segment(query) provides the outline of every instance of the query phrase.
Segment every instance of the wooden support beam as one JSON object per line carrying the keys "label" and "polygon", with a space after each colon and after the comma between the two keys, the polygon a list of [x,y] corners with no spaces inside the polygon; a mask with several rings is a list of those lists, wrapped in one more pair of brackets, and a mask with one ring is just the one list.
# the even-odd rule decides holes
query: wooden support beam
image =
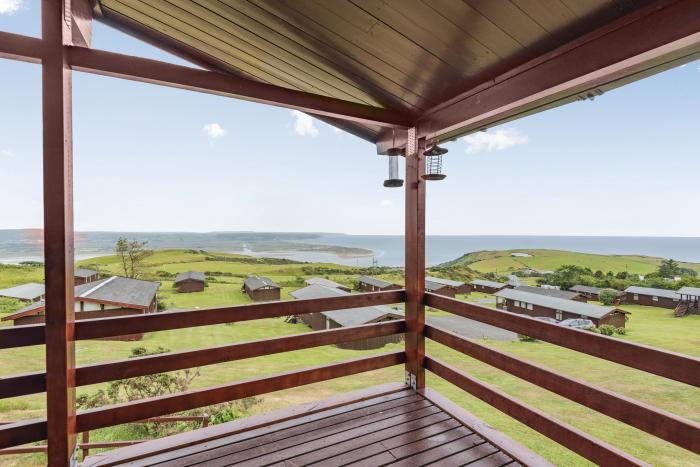
{"label": "wooden support beam", "polygon": [[0,327],[0,349],[11,348],[45,344],[45,339],[44,324],[37,324],[35,325],[5,327]]}
{"label": "wooden support beam", "polygon": [[473,341],[465,339],[454,333],[426,324],[426,337],[460,352],[569,399],[660,438],[700,455],[700,424],[683,418],[668,412],[573,378],[562,375],[541,366],[490,348]]}
{"label": "wooden support beam", "polygon": [[62,2],[51,0],[43,0],[41,9],[42,21],[42,95],[43,117],[43,177],[45,277],[47,310],[45,320],[48,445],[48,455],[52,466],[67,466],[72,464],[76,442],[75,396],[74,297],[74,266],[72,170],[72,90],[71,73],[63,43],[66,26],[66,10]]}
{"label": "wooden support beam", "polygon": [[649,465],[607,443],[563,422],[557,420],[542,411],[527,405],[505,393],[483,382],[477,380],[467,375],[456,368],[428,356],[425,359],[426,368],[430,371],[508,415],[598,465],[631,466]]}
{"label": "wooden support beam", "polygon": [[41,63],[43,42],[38,38],[10,33],[8,32],[0,31],[0,58],[24,61],[35,63]]}
{"label": "wooden support beam", "polygon": [[405,338],[407,383],[415,389],[422,389],[425,385],[425,374],[423,366],[423,360],[425,353],[423,330],[425,319],[424,295],[425,291],[425,207],[426,191],[425,182],[421,177],[425,171],[424,155],[425,141],[417,139],[417,128],[411,128],[408,132],[408,144],[406,152],[405,213],[405,277],[406,299],[405,312],[407,333]]}
{"label": "wooden support beam", "polygon": [[374,125],[404,127],[410,125],[411,119],[402,113],[394,110],[381,108],[286,88],[218,72],[203,70],[122,54],[83,48],[69,48],[69,60],[71,67],[75,70],[213,94],[299,110],[308,113]]}

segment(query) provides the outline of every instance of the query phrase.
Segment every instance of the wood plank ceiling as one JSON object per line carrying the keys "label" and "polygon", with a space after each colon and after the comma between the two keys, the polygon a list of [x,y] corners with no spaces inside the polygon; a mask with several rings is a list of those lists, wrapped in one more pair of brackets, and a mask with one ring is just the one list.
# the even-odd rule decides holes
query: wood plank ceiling
{"label": "wood plank ceiling", "polygon": [[[278,86],[337,98],[373,106],[397,109],[416,117],[426,110],[525,62],[566,43],[581,34],[641,7],[647,1],[619,0],[100,0],[96,7],[98,19],[149,38],[152,43],[174,45],[201,64]],[[374,143],[380,128],[330,121]]]}

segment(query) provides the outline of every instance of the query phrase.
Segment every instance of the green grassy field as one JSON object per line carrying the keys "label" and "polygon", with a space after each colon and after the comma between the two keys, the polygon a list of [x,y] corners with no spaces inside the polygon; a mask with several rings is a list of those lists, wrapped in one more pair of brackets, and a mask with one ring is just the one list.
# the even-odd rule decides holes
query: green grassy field
{"label": "green grassy field", "polygon": [[[501,274],[524,269],[545,270],[554,270],[564,264],[573,264],[584,268],[587,267],[594,271],[599,270],[604,272],[611,271],[615,273],[623,271],[636,274],[647,274],[655,271],[663,258],[634,255],[602,255],[556,250],[536,249],[485,251],[468,254],[447,264],[465,264],[474,270],[482,273],[495,272]],[[700,263],[680,263],[682,267],[692,269],[700,273]],[[524,253],[532,256],[526,257],[512,257],[511,253]]]}
{"label": "green grassy field", "polygon": [[[427,352],[555,417],[627,451],[654,465],[700,465],[700,457],[664,442],[435,343],[427,342]],[[700,390],[688,386],[541,342],[509,342],[481,340],[486,345],[666,410],[700,423]],[[217,276],[202,293],[177,294],[169,281],[163,281],[160,294],[170,308],[191,308],[246,303],[248,298],[240,293],[240,285],[246,273],[263,273],[280,282],[290,283],[305,277],[301,264],[271,264],[227,261],[206,261],[201,255],[180,251],[165,251],[148,258],[147,275],[163,269],[172,272],[190,269],[233,273],[241,276]],[[139,342],[81,341],[77,343],[76,359],[79,365],[128,358],[132,347],[143,346],[152,349],[161,346],[174,351],[207,347],[261,338],[309,332],[309,328],[301,324],[287,324],[280,318],[152,333]],[[403,344],[394,344],[378,350],[356,351],[329,346],[203,367],[191,386],[196,388],[273,374],[294,369],[402,349]],[[623,306],[633,314],[627,326],[628,334],[618,338],[700,357],[700,315],[673,319],[671,310],[637,306]],[[438,378],[429,375],[428,384],[495,427],[560,465],[589,465],[584,460],[491,407]],[[403,380],[403,368],[396,367],[260,396],[262,402],[253,408],[254,414],[387,382]],[[0,376],[44,370],[44,347],[39,346],[0,351]],[[0,400],[0,420],[26,419],[45,415],[45,395],[39,395]],[[124,426],[96,431],[92,436],[92,440],[119,440],[130,435]],[[39,465],[46,462],[41,455],[0,458],[0,465]],[[106,273],[117,273],[117,263],[110,257],[83,262],[97,265]],[[354,277],[347,268],[348,274],[338,273],[327,277],[350,285]],[[491,298],[484,293],[458,297],[491,306],[483,300]],[[93,392],[104,385],[79,388],[78,394]],[[2,270],[0,287],[14,279]],[[16,272],[27,276],[40,275],[41,270]],[[283,299],[296,286],[284,287]],[[440,311],[427,311],[432,316],[447,315]],[[386,277],[398,281],[400,277]]]}

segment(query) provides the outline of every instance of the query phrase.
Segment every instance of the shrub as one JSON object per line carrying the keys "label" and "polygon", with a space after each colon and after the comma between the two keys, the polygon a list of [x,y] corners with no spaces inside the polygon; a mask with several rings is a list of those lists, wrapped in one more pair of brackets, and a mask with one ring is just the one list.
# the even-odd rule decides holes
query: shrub
{"label": "shrub", "polygon": [[599,300],[603,305],[610,306],[614,303],[617,297],[617,292],[612,289],[607,288],[602,290],[599,296]]}
{"label": "shrub", "polygon": [[537,342],[537,339],[534,338],[526,335],[520,334],[518,334],[518,339],[522,342]]}
{"label": "shrub", "polygon": [[626,328],[624,327],[617,327],[619,328],[615,328],[615,333],[619,335],[625,335],[626,333]]}
{"label": "shrub", "polygon": [[604,324],[598,327],[598,331],[599,333],[607,336],[611,336],[613,335],[615,331],[615,327],[611,325],[607,324]]}

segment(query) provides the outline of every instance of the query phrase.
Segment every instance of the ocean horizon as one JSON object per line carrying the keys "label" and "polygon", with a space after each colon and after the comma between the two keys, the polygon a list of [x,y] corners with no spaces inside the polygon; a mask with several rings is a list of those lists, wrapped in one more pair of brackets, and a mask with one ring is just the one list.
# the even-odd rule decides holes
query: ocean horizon
{"label": "ocean horizon", "polygon": [[[111,254],[115,240],[121,236],[148,242],[150,249],[182,248],[280,258],[310,262],[326,262],[357,266],[370,266],[374,262],[381,266],[402,266],[404,259],[404,237],[400,235],[356,235],[331,233],[247,232],[218,232],[204,233],[182,232],[76,232],[76,260]],[[691,262],[700,262],[700,237],[640,237],[618,236],[534,236],[500,235],[427,235],[426,240],[426,263],[431,266],[455,259],[469,252],[485,250],[534,249],[553,249],[597,254],[640,255],[659,257]],[[41,229],[17,229],[13,230],[0,230],[0,263],[18,263],[22,261],[43,261]],[[324,246],[368,250],[365,252],[347,252],[323,251]],[[316,245],[321,249],[303,250],[307,245]]]}

